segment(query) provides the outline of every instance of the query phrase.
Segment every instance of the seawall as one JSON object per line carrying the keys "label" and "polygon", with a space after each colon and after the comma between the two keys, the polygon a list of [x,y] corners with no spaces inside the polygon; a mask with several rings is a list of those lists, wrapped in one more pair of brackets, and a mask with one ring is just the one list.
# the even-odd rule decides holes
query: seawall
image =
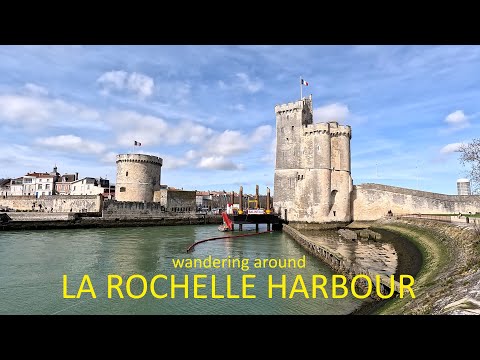
{"label": "seawall", "polygon": [[98,212],[102,210],[103,198],[101,195],[51,195],[49,196],[41,196],[37,198],[34,196],[8,196],[10,197],[0,199],[0,207],[6,207],[22,211],[43,210],[47,211],[60,212]]}
{"label": "seawall", "polygon": [[40,218],[17,221],[10,221],[6,223],[0,223],[0,231],[27,230],[65,229],[92,228],[134,227],[153,226],[195,225],[210,224],[220,224],[222,220],[220,215],[204,215],[182,216],[167,216],[156,218],[150,217],[131,219],[105,218],[99,217],[82,217],[77,214],[71,214],[67,215],[67,219],[52,219],[50,214],[39,214]]}
{"label": "seawall", "polygon": [[379,220],[369,224],[373,227],[397,233],[410,239],[421,251],[424,259],[422,268],[415,278],[416,299],[406,298],[402,299],[396,298],[378,311],[382,314],[480,314],[480,227],[473,225],[469,226],[459,225],[433,220],[397,218]]}
{"label": "seawall", "polygon": [[376,220],[385,216],[390,209],[394,215],[413,214],[420,213],[424,214],[455,213],[474,213],[480,209],[480,196],[476,195],[448,195],[384,185],[367,183],[354,186],[352,196],[352,214],[354,221],[363,221]]}

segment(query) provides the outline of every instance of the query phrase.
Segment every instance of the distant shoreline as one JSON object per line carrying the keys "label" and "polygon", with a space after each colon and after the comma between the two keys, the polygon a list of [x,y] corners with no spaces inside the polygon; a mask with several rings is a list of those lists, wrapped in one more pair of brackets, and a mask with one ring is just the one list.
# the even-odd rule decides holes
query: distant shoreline
{"label": "distant shoreline", "polygon": [[[73,219],[65,220],[37,220],[11,221],[4,223],[0,223],[0,231],[42,230],[53,229],[69,229],[92,228],[107,228],[128,227],[151,226],[164,226],[187,225],[219,224],[223,221],[220,215],[195,215],[191,216],[179,216],[179,215],[159,217],[129,218],[131,219],[121,218],[83,217],[77,217]],[[40,212],[39,216],[43,215]]]}

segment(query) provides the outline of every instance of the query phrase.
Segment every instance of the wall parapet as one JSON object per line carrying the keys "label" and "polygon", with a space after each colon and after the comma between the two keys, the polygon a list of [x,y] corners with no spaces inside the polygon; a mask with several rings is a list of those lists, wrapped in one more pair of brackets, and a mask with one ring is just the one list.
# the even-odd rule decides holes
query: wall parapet
{"label": "wall parapet", "polygon": [[354,185],[354,190],[359,189],[367,189],[385,191],[389,192],[402,194],[434,199],[439,200],[458,202],[467,201],[480,201],[480,195],[450,195],[411,189],[380,184],[370,183],[362,183],[364,184]]}

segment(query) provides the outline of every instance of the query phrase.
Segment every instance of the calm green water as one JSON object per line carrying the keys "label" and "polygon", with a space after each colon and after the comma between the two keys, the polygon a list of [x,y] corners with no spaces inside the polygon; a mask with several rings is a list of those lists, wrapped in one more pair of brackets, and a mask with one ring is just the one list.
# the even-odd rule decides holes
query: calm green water
{"label": "calm green water", "polygon": [[[210,241],[198,245],[192,253],[186,253],[186,248],[195,241],[228,234],[219,232],[216,225],[198,226],[174,226],[152,227],[4,232],[0,232],[0,314],[264,314],[347,314],[360,306],[364,301],[349,296],[343,299],[332,299],[328,285],[329,298],[325,299],[321,293],[315,298],[306,298],[301,292],[288,299],[296,275],[301,274],[310,294],[311,275],[323,273],[331,283],[332,271],[317,259],[307,253],[288,236],[280,232],[240,238]],[[202,269],[175,269],[171,259],[204,259],[209,256],[221,259],[249,259],[249,271],[244,271],[238,268]],[[169,280],[159,279],[155,284],[155,291],[159,294],[168,293],[165,299],[156,299],[149,290],[142,299],[131,299],[125,291],[125,282],[131,274],[142,274],[149,282],[156,274],[166,274]],[[242,295],[242,274],[254,274],[256,279],[246,280],[255,287],[247,289],[247,294],[257,295],[255,299],[212,299],[211,274],[216,276],[216,293],[226,295],[227,274],[231,274],[231,294]],[[306,268],[253,268],[254,258],[271,259],[300,258],[306,256]],[[93,299],[90,293],[83,293],[80,298],[63,299],[63,274],[68,275],[67,294],[76,294],[84,275],[89,275],[97,297]],[[125,299],[120,299],[114,289],[112,299],[107,296],[107,274],[117,274],[125,278],[122,288]],[[270,273],[276,283],[280,283],[282,274],[286,274],[287,298],[282,298],[281,289],[273,289],[272,299],[268,295],[268,277]],[[184,283],[184,274],[189,276],[188,299],[184,295],[184,290],[177,288],[175,298],[171,298],[170,280],[173,273],[177,283]],[[207,299],[195,299],[193,289],[193,278],[194,274],[206,274],[208,279],[202,279],[198,282],[207,285],[197,293],[207,295]],[[140,279],[135,279],[130,282],[133,295],[139,295],[144,288]],[[243,233],[251,233],[254,229],[245,226]]]}

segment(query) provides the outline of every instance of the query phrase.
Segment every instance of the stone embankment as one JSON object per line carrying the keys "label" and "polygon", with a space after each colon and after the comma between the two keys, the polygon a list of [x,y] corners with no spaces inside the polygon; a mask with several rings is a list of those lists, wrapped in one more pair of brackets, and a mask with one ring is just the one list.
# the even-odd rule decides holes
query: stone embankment
{"label": "stone embankment", "polygon": [[0,231],[36,229],[56,229],[79,228],[95,228],[118,227],[153,226],[186,225],[214,224],[218,224],[222,222],[220,215],[188,214],[190,215],[166,215],[162,217],[147,217],[131,219],[107,218],[82,216],[87,214],[63,213],[18,213],[12,212],[10,213],[4,213],[9,216],[11,220],[4,222],[0,222]]}
{"label": "stone embankment", "polygon": [[480,314],[480,227],[468,227],[432,220],[396,218],[398,219],[382,219],[368,224],[368,226],[398,233],[410,239],[420,250],[423,256],[423,265],[416,277],[414,286],[416,298],[393,299],[378,311],[379,314]]}

